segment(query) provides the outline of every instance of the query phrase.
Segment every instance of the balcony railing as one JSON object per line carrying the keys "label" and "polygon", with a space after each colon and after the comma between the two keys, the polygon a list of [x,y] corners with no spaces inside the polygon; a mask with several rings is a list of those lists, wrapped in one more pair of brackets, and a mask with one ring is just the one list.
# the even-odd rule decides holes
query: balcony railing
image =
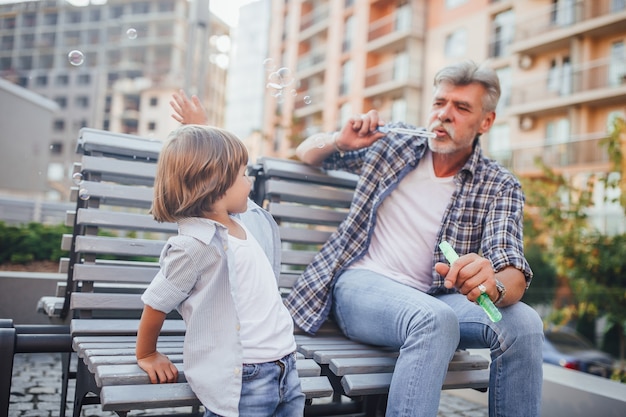
{"label": "balcony railing", "polygon": [[511,102],[512,106],[541,101],[553,98],[572,96],[579,93],[624,85],[626,85],[626,56],[620,60],[612,61],[606,59],[593,61],[576,66],[566,67],[558,67],[535,79],[523,80],[511,88]]}
{"label": "balcony railing", "polygon": [[304,31],[309,28],[320,22],[329,19],[329,9],[328,4],[324,5],[319,7],[315,7],[312,11],[305,15],[301,16],[300,27],[300,31]]}
{"label": "balcony railing", "polygon": [[298,59],[297,67],[297,71],[303,71],[309,69],[314,66],[324,61],[325,60],[326,50],[322,49],[318,49],[308,52],[307,54],[301,55]]}
{"label": "balcony railing", "polygon": [[398,32],[407,32],[411,30],[411,20],[410,15],[406,12],[393,12],[386,16],[370,23],[368,35],[368,42],[372,41],[387,35]]}
{"label": "balcony railing", "polygon": [[548,32],[562,28],[571,26],[578,23],[626,10],[626,5],[624,1],[620,0],[581,0],[568,4],[564,1],[560,6],[556,4],[543,8],[536,12],[525,16],[520,16],[521,20],[516,26],[515,33],[515,41],[520,41],[544,34]]}
{"label": "balcony railing", "polygon": [[543,162],[546,166],[556,169],[597,166],[610,163],[606,147],[600,145],[601,141],[606,138],[606,133],[593,133],[580,136],[571,136],[567,142],[552,144],[529,144],[522,147],[516,147],[510,150],[491,154],[491,157],[497,160],[506,167],[517,174],[522,174],[540,169],[536,163],[537,159]]}

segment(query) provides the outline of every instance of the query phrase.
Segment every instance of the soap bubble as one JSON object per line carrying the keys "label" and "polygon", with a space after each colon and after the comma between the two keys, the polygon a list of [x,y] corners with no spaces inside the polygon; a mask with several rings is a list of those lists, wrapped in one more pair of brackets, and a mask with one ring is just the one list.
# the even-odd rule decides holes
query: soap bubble
{"label": "soap bubble", "polygon": [[90,199],[90,195],[87,189],[83,188],[82,187],[79,191],[79,198],[82,200],[86,201]]}
{"label": "soap bubble", "polygon": [[312,101],[311,97],[307,95],[308,96],[304,96],[303,100],[305,104],[311,104],[312,102]]}
{"label": "soap bubble", "polygon": [[134,28],[129,28],[126,32],[128,39],[129,39],[133,40],[137,38],[138,34],[136,29]]}
{"label": "soap bubble", "polygon": [[276,67],[273,60],[274,59],[268,58],[263,61],[263,66],[265,70],[269,72],[274,71]]}
{"label": "soap bubble", "polygon": [[79,172],[77,172],[73,174],[72,179],[74,184],[76,185],[80,185],[83,183],[84,177],[83,179],[83,174]]}
{"label": "soap bubble", "polygon": [[72,66],[79,66],[83,64],[85,59],[84,55],[81,51],[77,50],[73,50],[68,53],[68,60]]}

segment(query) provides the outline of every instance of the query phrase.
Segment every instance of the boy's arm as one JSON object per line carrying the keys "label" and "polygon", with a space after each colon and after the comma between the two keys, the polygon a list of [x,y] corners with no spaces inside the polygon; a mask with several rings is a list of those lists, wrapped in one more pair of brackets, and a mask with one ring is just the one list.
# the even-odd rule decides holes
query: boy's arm
{"label": "boy's arm", "polygon": [[137,363],[148,375],[151,383],[169,383],[176,382],[178,378],[178,371],[175,365],[170,361],[168,357],[160,353],[156,349],[157,339],[166,316],[163,312],[156,310],[145,304],[139,325],[137,336],[136,353]]}

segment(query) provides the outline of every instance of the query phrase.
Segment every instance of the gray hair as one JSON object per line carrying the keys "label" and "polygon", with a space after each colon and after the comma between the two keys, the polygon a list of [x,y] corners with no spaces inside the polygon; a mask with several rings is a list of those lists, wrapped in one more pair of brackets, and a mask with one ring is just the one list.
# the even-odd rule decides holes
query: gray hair
{"label": "gray hair", "polygon": [[483,86],[486,90],[486,94],[483,98],[483,111],[488,112],[495,111],[500,97],[501,92],[499,80],[495,71],[491,68],[483,64],[479,65],[472,61],[467,60],[447,66],[438,71],[434,79],[434,84],[435,88],[445,81],[455,86],[464,86],[477,83]]}

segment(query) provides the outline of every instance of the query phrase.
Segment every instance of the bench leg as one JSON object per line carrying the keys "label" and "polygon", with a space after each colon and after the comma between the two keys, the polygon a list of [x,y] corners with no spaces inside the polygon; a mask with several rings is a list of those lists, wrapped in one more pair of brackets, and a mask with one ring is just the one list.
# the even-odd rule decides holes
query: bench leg
{"label": "bench leg", "polygon": [[[73,410],[73,417],[80,417],[83,405],[94,404],[100,404],[99,390],[93,377],[84,363],[79,357],[78,359],[76,369],[76,383]],[[97,394],[94,396],[89,396],[89,394]]]}
{"label": "bench leg", "polygon": [[68,391],[70,380],[76,378],[76,373],[70,370],[72,355],[74,355],[70,352],[62,352],[61,355],[62,377],[61,397],[60,410],[59,417],[65,417],[67,409],[67,399]]}
{"label": "bench leg", "polygon": [[372,395],[364,397],[364,409],[366,417],[384,417],[386,413],[386,409],[388,397],[388,395]]}
{"label": "bench leg", "polygon": [[15,350],[16,331],[12,324],[12,320],[3,320],[0,324],[0,358],[2,358],[0,361],[0,405],[0,417],[8,417],[9,410],[10,396],[12,377],[13,365]]}

